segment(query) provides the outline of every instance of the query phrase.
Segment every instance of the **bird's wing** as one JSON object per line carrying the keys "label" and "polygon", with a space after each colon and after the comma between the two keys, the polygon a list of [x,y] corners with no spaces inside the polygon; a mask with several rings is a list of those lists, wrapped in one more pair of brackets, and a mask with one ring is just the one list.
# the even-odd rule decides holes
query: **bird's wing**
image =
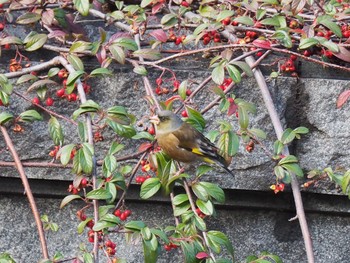
{"label": "bird's wing", "polygon": [[173,135],[175,135],[179,141],[178,147],[180,147],[189,151],[206,159],[205,161],[210,162],[216,161],[226,166],[225,160],[222,156],[218,154],[218,148],[207,138],[201,133],[189,124],[185,123],[178,130],[173,132]]}

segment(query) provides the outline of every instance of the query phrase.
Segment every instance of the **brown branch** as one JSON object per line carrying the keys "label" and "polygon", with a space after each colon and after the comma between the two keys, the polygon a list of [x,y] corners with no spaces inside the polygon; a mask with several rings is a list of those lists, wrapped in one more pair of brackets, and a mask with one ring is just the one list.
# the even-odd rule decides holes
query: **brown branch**
{"label": "brown branch", "polygon": [[49,114],[56,117],[60,118],[66,121],[71,123],[76,126],[78,125],[75,121],[71,119],[57,113],[53,111],[48,109],[45,107],[41,105],[32,103],[32,101],[23,95],[15,91],[13,91],[14,94],[29,102],[31,102],[33,105],[43,110]]}
{"label": "brown branch", "polygon": [[49,258],[46,240],[42,223],[39,212],[36,205],[35,200],[23,167],[20,160],[16,150],[6,128],[0,124],[0,128],[7,146],[9,149],[12,155],[24,187],[25,192],[28,198],[30,206],[32,210],[37,227],[39,235],[39,238],[44,259],[48,259]]}
{"label": "brown branch", "polygon": [[[314,258],[313,247],[311,237],[309,231],[302,200],[298,181],[295,174],[291,173],[292,180],[291,185],[296,208],[297,215],[301,229],[304,241],[307,257],[309,263],[314,263]],[[260,89],[266,107],[268,111],[274,128],[278,139],[282,139],[281,138],[283,131],[282,125],[275,107],[271,96],[264,78],[260,70],[257,67],[254,71],[254,75],[257,83]],[[247,57],[246,60],[247,64],[252,68],[255,63],[254,57]],[[284,151],[284,155],[289,155],[289,151],[287,146],[285,146]]]}

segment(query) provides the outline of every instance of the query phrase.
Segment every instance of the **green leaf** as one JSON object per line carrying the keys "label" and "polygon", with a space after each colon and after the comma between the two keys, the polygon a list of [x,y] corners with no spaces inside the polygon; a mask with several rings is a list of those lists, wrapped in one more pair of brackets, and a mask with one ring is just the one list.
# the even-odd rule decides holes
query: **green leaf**
{"label": "green leaf", "polygon": [[32,24],[40,20],[41,19],[41,15],[37,13],[32,12],[28,12],[18,17],[16,21],[17,24],[25,25],[26,24]]}
{"label": "green leaf", "polygon": [[276,17],[266,18],[264,19],[259,22],[263,25],[267,25],[271,26],[280,27],[280,22],[278,16],[274,16]]}
{"label": "green leaf", "polygon": [[315,45],[319,44],[319,41],[314,38],[302,38],[300,41],[299,45],[299,49],[307,49]]}
{"label": "green leaf", "polygon": [[232,80],[236,83],[240,83],[241,81],[241,74],[240,72],[235,66],[228,64],[226,67],[229,74]]}
{"label": "green leaf", "polygon": [[85,72],[81,70],[77,70],[79,71],[74,71],[70,73],[67,79],[67,86],[75,85],[73,84],[75,83],[77,79],[79,79]]}
{"label": "green leaf", "polygon": [[16,84],[20,84],[33,80],[37,80],[38,78],[38,77],[32,74],[25,74],[27,75],[23,75],[17,80]]}
{"label": "green leaf", "polygon": [[136,66],[138,67],[134,67],[133,72],[142,76],[146,76],[148,74],[147,69],[143,66]]}
{"label": "green leaf", "polygon": [[178,93],[180,97],[184,100],[185,100],[187,96],[186,94],[188,83],[188,81],[186,80],[184,81],[182,81],[178,89]]}
{"label": "green leaf", "polygon": [[87,142],[88,140],[88,134],[86,122],[78,122],[78,133],[79,137],[82,142]]}
{"label": "green leaf", "polygon": [[229,64],[235,65],[242,69],[246,74],[248,77],[252,77],[253,75],[253,73],[250,67],[246,62],[240,61],[230,61]]}
{"label": "green leaf", "polygon": [[289,155],[285,157],[280,160],[278,164],[281,165],[288,163],[297,163],[298,161],[298,159],[293,155]]}
{"label": "green leaf", "polygon": [[[1,87],[0,91],[1,91],[8,95],[11,95],[13,89],[12,85],[8,80],[6,76],[2,74],[0,74],[0,87]],[[4,101],[3,102],[5,105]]]}
{"label": "green leaf", "polygon": [[163,16],[162,16],[161,20],[161,24],[165,26],[166,27],[170,27],[178,23],[178,20],[176,14],[169,13],[171,14],[167,14]]}
{"label": "green leaf", "polygon": [[143,199],[147,199],[151,197],[157,193],[161,186],[159,179],[160,178],[148,178],[141,186],[140,197]]}
{"label": "green leaf", "polygon": [[47,85],[57,85],[57,83],[56,82],[49,79],[44,79],[36,81],[34,83],[30,85],[30,86],[27,90],[27,92],[30,92],[36,89],[37,91],[37,93],[40,88],[46,88]]}
{"label": "green leaf", "polygon": [[174,216],[180,216],[188,211],[190,208],[191,207],[189,202],[185,203],[184,203],[175,207],[174,212]]}
{"label": "green leaf", "polygon": [[135,231],[141,231],[142,228],[146,227],[145,223],[142,221],[131,221],[127,223],[124,226],[125,229]]}
{"label": "green leaf", "polygon": [[239,124],[242,130],[246,130],[249,124],[249,118],[248,113],[244,108],[240,107],[238,107],[238,112]]}
{"label": "green leaf", "polygon": [[87,16],[89,13],[89,9],[90,5],[89,0],[73,0],[73,3],[75,7],[78,11],[78,12],[84,16]]}
{"label": "green leaf", "polygon": [[112,128],[114,132],[121,136],[128,138],[132,138],[136,133],[136,131],[132,126],[122,125],[113,121],[109,120],[107,120],[107,124]]}
{"label": "green leaf", "polygon": [[203,201],[208,201],[209,197],[209,193],[208,193],[206,188],[204,187],[199,183],[196,183],[192,185],[192,189],[194,193],[197,197],[199,199]]}
{"label": "green leaf", "polygon": [[127,50],[136,51],[138,50],[138,46],[137,44],[133,39],[129,38],[118,38],[114,40],[113,39],[112,45],[118,45],[118,46],[126,48]]}
{"label": "green leaf", "polygon": [[[0,41],[0,45],[11,44],[15,44],[22,45],[23,43],[21,39],[17,37],[13,36],[8,36],[6,37],[1,39]],[[1,3],[1,0],[0,1]]]}
{"label": "green leaf", "polygon": [[214,68],[211,75],[212,77],[212,79],[216,84],[221,85],[223,83],[225,75],[224,68],[224,66],[221,62],[219,65]]}
{"label": "green leaf", "polygon": [[91,253],[87,253],[87,252],[83,254],[83,262],[86,263],[94,263],[94,261],[93,257]]}
{"label": "green leaf", "polygon": [[73,200],[78,199],[82,199],[82,197],[78,195],[69,195],[67,196],[61,201],[60,208],[61,209],[66,205]]}
{"label": "green leaf", "polygon": [[305,134],[309,133],[309,129],[305,127],[297,127],[299,128],[295,128],[294,131],[293,129],[294,133],[299,134]]}
{"label": "green leaf", "polygon": [[77,174],[81,174],[79,173],[84,172],[85,174],[89,174],[92,172],[93,166],[93,162],[92,158],[93,152],[93,147],[88,143],[82,143],[82,148],[77,151],[74,157],[73,162],[73,171]]}
{"label": "green leaf", "polygon": [[94,70],[90,73],[90,75],[91,77],[108,75],[112,75],[112,73],[109,69],[105,68],[98,68]]}
{"label": "green leaf", "polygon": [[77,231],[79,235],[83,233],[88,222],[92,220],[92,218],[87,218],[87,219],[79,223],[78,228],[77,226]]}
{"label": "green leaf", "polygon": [[237,17],[236,17],[233,21],[249,26],[253,26],[254,24],[254,22],[252,18],[248,16],[239,16]]}
{"label": "green leaf", "polygon": [[277,30],[271,37],[271,39],[277,39],[281,44],[287,48],[292,48],[293,45],[292,40],[288,32],[284,30]]}
{"label": "green leaf", "polygon": [[283,132],[283,133],[280,141],[284,144],[287,144],[291,142],[295,139],[295,134],[292,129],[288,128]]}
{"label": "green leaf", "polygon": [[216,22],[220,22],[225,19],[225,18],[230,17],[234,15],[234,11],[230,10],[223,10],[217,15],[216,20]]}
{"label": "green leaf", "polygon": [[303,177],[304,175],[303,171],[302,170],[298,164],[294,163],[288,163],[286,164],[280,165],[288,171],[295,174],[300,177]]}
{"label": "green leaf", "polygon": [[77,53],[91,50],[92,48],[92,44],[89,42],[81,41],[77,41],[75,42],[71,45],[71,46],[69,50],[70,53],[75,53],[73,52]]}
{"label": "green leaf", "polygon": [[208,215],[212,215],[214,212],[214,208],[213,204],[210,200],[206,201],[200,200],[202,199],[197,199],[196,202],[197,207],[205,214]]}
{"label": "green leaf", "polygon": [[199,184],[206,188],[208,194],[213,198],[219,203],[223,204],[225,201],[225,196],[224,192],[218,185],[208,182],[200,182]]}
{"label": "green leaf", "polygon": [[229,132],[223,132],[219,139],[218,144],[219,149],[224,153],[229,156],[233,156],[238,152],[239,148],[239,138],[236,133],[231,130],[227,131]]}
{"label": "green leaf", "polygon": [[103,168],[105,172],[109,175],[115,171],[117,169],[118,165],[118,164],[115,157],[112,155],[106,155],[106,156],[103,161]]}
{"label": "green leaf", "polygon": [[281,141],[277,140],[274,142],[274,154],[277,155],[281,154],[283,149],[284,149],[284,145]]}
{"label": "green leaf", "polygon": [[173,201],[172,201],[175,206],[177,206],[184,203],[188,203],[189,201],[187,194],[180,194],[176,195],[173,199]]}
{"label": "green leaf", "polygon": [[112,56],[117,62],[121,64],[125,64],[125,57],[126,59],[125,51],[119,46],[115,44],[113,46],[113,44],[109,46],[109,51],[111,52]]}
{"label": "green leaf", "polygon": [[9,113],[5,112],[1,112],[0,115],[0,125],[2,125],[9,121],[13,119],[13,115]]}
{"label": "green leaf", "polygon": [[35,110],[28,110],[24,112],[22,112],[19,116],[19,120],[25,122],[32,122],[36,120],[41,121],[39,120],[43,120],[42,116]]}
{"label": "green leaf", "polygon": [[72,65],[75,70],[85,71],[84,70],[84,66],[80,58],[77,56],[73,54],[68,54],[67,57],[68,62]]}
{"label": "green leaf", "polygon": [[152,234],[152,238],[150,241],[146,240],[143,240],[144,258],[144,262],[147,263],[156,263],[160,250],[160,248],[157,240],[155,236],[153,235]]}
{"label": "green leaf", "polygon": [[48,72],[48,77],[50,77],[50,78],[56,75],[57,75],[60,70],[60,68],[56,67],[52,68],[51,67],[49,71]]}
{"label": "green leaf", "polygon": [[52,115],[48,123],[49,127],[49,133],[54,142],[55,145],[62,145],[64,141],[64,137],[61,125],[60,124],[57,119],[53,116]]}
{"label": "green leaf", "polygon": [[133,56],[149,60],[157,60],[162,58],[162,57],[161,53],[157,50],[153,49],[140,49],[133,52]]}
{"label": "green leaf", "polygon": [[186,107],[187,113],[188,113],[188,117],[186,120],[186,122],[190,124],[198,130],[201,131],[203,131],[205,127],[205,121],[203,117],[200,112],[197,111],[192,108],[188,107]]}
{"label": "green leaf", "polygon": [[63,165],[67,165],[68,164],[70,160],[71,154],[72,151],[75,146],[75,144],[68,144],[61,148],[58,153],[58,156],[60,156],[60,160]]}
{"label": "green leaf", "polygon": [[336,36],[340,38],[342,37],[342,33],[341,29],[337,23],[333,21],[333,20],[332,16],[326,15],[320,15],[322,16],[318,16],[316,20],[317,23],[321,24],[331,30]]}
{"label": "green leaf", "polygon": [[225,246],[229,253],[233,256],[234,252],[232,245],[228,238],[224,233],[217,231],[212,230],[207,232],[207,236],[208,238],[209,244],[215,244],[223,246]]}
{"label": "green leaf", "polygon": [[35,34],[30,35],[30,37],[29,37],[24,40],[25,46],[25,50],[28,51],[34,51],[40,48],[44,45],[47,40],[48,36],[45,34],[39,34],[35,33]]}
{"label": "green leaf", "polygon": [[248,129],[248,133],[249,132],[256,137],[262,139],[266,139],[267,135],[266,134],[263,130],[256,128],[251,128],[253,129]]}
{"label": "green leaf", "polygon": [[140,132],[133,136],[132,139],[145,139],[150,141],[154,141],[155,140],[154,136],[147,132],[143,131],[141,132]]}
{"label": "green leaf", "polygon": [[277,178],[279,179],[283,179],[285,176],[285,171],[282,167],[277,165],[277,166],[274,167],[274,172]]}
{"label": "green leaf", "polygon": [[96,231],[100,231],[104,229],[112,228],[116,227],[116,223],[114,223],[106,221],[99,221],[93,226],[93,230]]}
{"label": "green leaf", "polygon": [[89,199],[98,200],[107,200],[111,198],[112,198],[112,196],[110,192],[108,190],[104,189],[96,189],[87,193],[86,197]]}
{"label": "green leaf", "polygon": [[200,165],[196,170],[196,177],[199,177],[208,172],[214,169],[212,168],[214,167],[212,167],[208,165]]}
{"label": "green leaf", "polygon": [[143,8],[149,5],[154,1],[152,0],[142,0],[140,6]]}

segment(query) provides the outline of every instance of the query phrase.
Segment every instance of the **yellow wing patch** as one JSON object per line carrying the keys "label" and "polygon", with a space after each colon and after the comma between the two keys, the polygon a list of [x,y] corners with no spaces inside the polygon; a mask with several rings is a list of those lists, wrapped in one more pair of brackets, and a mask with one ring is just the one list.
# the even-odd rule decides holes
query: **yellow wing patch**
{"label": "yellow wing patch", "polygon": [[204,155],[203,152],[201,152],[199,148],[194,148],[193,147],[192,152],[196,154],[204,156],[202,155]]}

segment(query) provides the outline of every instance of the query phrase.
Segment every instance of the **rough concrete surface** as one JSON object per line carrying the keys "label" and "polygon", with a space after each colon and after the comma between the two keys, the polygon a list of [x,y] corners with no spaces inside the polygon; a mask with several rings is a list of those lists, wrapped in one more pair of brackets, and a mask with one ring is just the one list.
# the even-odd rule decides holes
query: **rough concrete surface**
{"label": "rough concrete surface", "polygon": [[[297,221],[287,221],[295,215],[289,212],[244,209],[224,210],[219,209],[216,218],[208,220],[208,229],[223,231],[232,241],[237,262],[243,262],[246,256],[265,251],[281,256],[284,263],[302,263],[307,262],[299,226]],[[37,262],[40,258],[40,247],[33,218],[29,210],[26,198],[17,196],[0,196],[0,219],[1,223],[0,228],[1,237],[0,248],[1,253],[5,251],[11,253],[18,263]],[[345,263],[350,262],[349,244],[350,216],[345,217],[329,214],[309,213],[307,216],[313,241],[317,263]],[[49,219],[59,224],[59,231],[55,233],[49,231],[47,235],[50,256],[59,251],[68,258],[75,255],[78,251],[79,242],[87,242],[87,233],[85,232],[81,235],[77,234],[76,227],[78,223],[75,213],[83,205],[76,202],[59,211],[60,199],[36,198],[40,213],[49,215]],[[134,212],[129,220],[144,220],[149,227],[172,225],[173,221],[170,204],[152,204],[128,202],[128,208]],[[117,244],[117,253],[118,257],[127,259],[127,262],[143,263],[141,244],[125,245],[123,234],[110,236]],[[182,256],[176,251],[166,252],[162,250],[158,263],[177,263],[182,262]]]}

